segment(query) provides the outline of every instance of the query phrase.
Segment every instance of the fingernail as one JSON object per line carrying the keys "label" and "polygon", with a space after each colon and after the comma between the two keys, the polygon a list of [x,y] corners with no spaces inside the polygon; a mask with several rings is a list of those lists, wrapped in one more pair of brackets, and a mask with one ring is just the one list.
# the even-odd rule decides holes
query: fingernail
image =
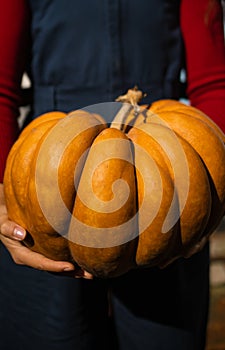
{"label": "fingernail", "polygon": [[93,279],[93,275],[85,271],[84,274],[84,278],[87,279]]}
{"label": "fingernail", "polygon": [[21,230],[17,228],[15,228],[13,232],[13,236],[16,238],[20,240],[24,239],[25,235],[25,233]]}
{"label": "fingernail", "polygon": [[70,267],[65,267],[63,270],[63,271],[68,272],[68,271],[72,271],[75,269],[73,267],[69,266]]}

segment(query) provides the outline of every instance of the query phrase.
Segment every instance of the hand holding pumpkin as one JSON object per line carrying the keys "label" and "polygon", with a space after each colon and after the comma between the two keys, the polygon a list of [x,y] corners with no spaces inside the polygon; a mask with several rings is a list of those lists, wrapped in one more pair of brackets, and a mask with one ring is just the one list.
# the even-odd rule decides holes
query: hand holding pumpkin
{"label": "hand holding pumpkin", "polygon": [[4,192],[3,188],[3,184],[0,184],[0,239],[10,253],[15,263],[22,265],[26,265],[37,269],[44,270],[51,272],[66,273],[70,271],[74,277],[81,277],[89,279],[92,279],[92,275],[76,267],[72,264],[67,262],[51,260],[40,254],[31,250],[22,243],[26,236],[26,232],[23,228],[12,221],[8,219],[7,209],[5,205]]}
{"label": "hand holding pumpkin", "polygon": [[37,118],[26,127],[13,147],[8,157],[4,180],[6,200],[9,216],[27,230],[31,238],[30,249],[51,259],[70,262],[99,277],[112,277],[120,275],[133,268],[149,266],[164,266],[181,256],[186,257],[199,251],[220,222],[225,212],[225,136],[213,121],[197,109],[172,100],[160,100],[145,108],[136,105],[141,95],[135,88],[122,97],[123,107],[109,128],[103,119],[98,115],[80,110],[67,114],[60,112],[50,112]]}

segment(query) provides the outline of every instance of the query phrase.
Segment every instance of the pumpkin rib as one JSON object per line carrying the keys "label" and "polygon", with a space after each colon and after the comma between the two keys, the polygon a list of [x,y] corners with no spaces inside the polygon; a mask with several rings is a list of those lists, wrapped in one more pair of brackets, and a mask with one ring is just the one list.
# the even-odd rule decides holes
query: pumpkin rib
{"label": "pumpkin rib", "polygon": [[[207,123],[199,119],[180,112],[175,113],[171,112],[162,111],[157,114],[148,113],[147,122],[162,124],[166,123],[173,130],[191,144],[202,160],[210,177],[210,182],[212,197],[212,209],[208,225],[206,229],[206,233],[213,231],[223,217],[225,206],[225,193],[224,189],[225,177],[225,150],[224,145],[221,139]],[[213,154],[212,158],[212,150],[216,150]],[[220,165],[220,169],[218,169],[218,165]],[[190,124],[191,126],[191,134],[190,131]]]}
{"label": "pumpkin rib", "polygon": [[41,115],[37,118],[33,119],[21,132],[19,136],[19,139],[22,139],[26,137],[32,130],[33,129],[45,126],[41,124],[43,124],[49,121],[58,120],[65,118],[67,115],[66,113],[59,111],[51,111],[53,112],[48,112]]}
{"label": "pumpkin rib", "polygon": [[[72,174],[80,158],[91,145],[95,137],[105,126],[88,113],[85,113],[88,118],[84,119],[79,110],[77,113],[69,116],[63,120],[59,121],[46,137],[44,138],[42,143],[37,147],[35,160],[37,160],[37,154],[38,156],[38,164],[34,165],[37,169],[36,174],[36,179],[40,177],[43,181],[40,184],[43,188],[50,189],[52,196],[51,195],[52,201],[50,207],[54,208],[57,202],[62,195],[58,190],[60,187],[60,182],[64,181],[64,177],[58,180],[58,173],[60,169],[62,161],[67,168],[66,162],[74,166],[70,170]],[[68,196],[71,196],[71,186],[68,192]],[[88,132],[87,138],[83,137],[85,132]],[[45,170],[48,166],[48,172],[46,175]],[[56,216],[57,219],[60,215],[60,211]],[[43,190],[43,195],[45,198],[45,190]],[[61,205],[58,209],[62,209]],[[55,139],[58,142],[55,144]],[[66,168],[65,169],[65,173],[67,173]],[[82,144],[82,138],[84,141]]]}
{"label": "pumpkin rib", "polygon": [[[66,246],[68,246],[67,237],[63,238],[67,233],[71,214],[72,207],[67,209],[68,202],[60,191],[60,184],[58,181],[58,172],[60,168],[60,164],[63,157],[65,160],[64,152],[67,153],[68,162],[74,166],[70,170],[72,174],[79,158],[88,147],[90,147],[93,139],[100,131],[104,126],[100,124],[98,120],[94,118],[88,113],[85,115],[90,118],[85,120],[79,110],[76,114],[71,115],[55,124],[53,128],[43,136],[37,145],[33,159],[34,161],[30,178],[28,194],[30,203],[36,203],[36,216],[35,221],[32,219],[33,231],[39,232],[43,232],[43,225],[48,238],[43,241],[37,233],[36,240],[41,242],[37,244],[41,248],[48,245],[48,241],[54,242],[55,232],[58,232],[57,238],[62,235],[62,245],[66,240]],[[82,129],[89,131],[88,144],[80,142],[82,138]],[[70,183],[70,188],[67,193],[67,197],[74,197],[74,191],[71,187],[74,187],[73,182],[73,175],[72,177],[72,184]],[[76,132],[79,139],[73,137]],[[51,192],[51,197],[45,194]],[[53,211],[55,219],[51,216]],[[97,126],[93,129],[92,124]],[[46,167],[48,167],[48,172],[46,173]],[[50,258],[54,258],[53,254]],[[91,133],[94,134],[91,138]],[[40,177],[43,180],[39,181]],[[57,254],[55,258],[58,259]],[[56,144],[53,143],[57,140]]]}
{"label": "pumpkin rib", "polygon": [[[207,224],[211,210],[211,193],[207,175],[203,163],[191,145],[189,144],[178,135],[171,133],[171,130],[161,125],[152,123],[142,123],[136,128],[131,129],[128,135],[146,149],[156,162],[165,169],[165,164],[173,182],[176,175],[178,180],[174,182],[179,186],[176,188],[178,195],[178,200],[180,201],[182,196],[186,196],[185,203],[180,202],[181,207],[180,206],[181,213],[179,213],[180,223],[181,245],[183,249],[197,241],[203,232]],[[185,178],[188,182],[188,194],[184,193],[183,189],[185,186],[183,182],[185,167],[181,160],[180,164],[177,168],[177,164],[173,162],[171,165],[173,158],[177,160],[182,156],[186,157],[188,168],[188,177]],[[196,170],[198,174],[198,178],[196,180]],[[152,152],[152,149],[159,151],[157,152]],[[155,146],[157,142],[159,146]],[[182,151],[178,149],[180,147]]]}
{"label": "pumpkin rib", "polygon": [[180,104],[184,104],[179,101],[174,99],[160,99],[155,101],[150,104],[149,109],[150,110],[155,113],[156,113],[161,110],[168,110],[172,107],[173,109],[174,107],[176,108],[180,106]]}
{"label": "pumpkin rib", "polygon": [[[21,225],[28,229],[27,224],[25,205],[24,200],[27,204],[27,198],[26,194],[27,192],[31,169],[32,159],[33,159],[37,143],[39,142],[41,136],[47,131],[57,122],[58,119],[46,120],[46,116],[38,128],[34,128],[32,127],[17,140],[12,147],[9,155],[7,159],[6,169],[4,176],[4,184],[5,194],[9,191],[17,203],[17,209],[21,212],[18,216],[14,208],[11,209],[12,205],[9,205],[8,212],[10,217],[15,217],[15,220]],[[12,185],[14,177],[17,182],[17,186]],[[21,222],[20,218],[21,214],[23,216],[23,220]],[[6,201],[8,197],[6,194]],[[22,174],[20,173],[22,168]],[[8,172],[10,169],[10,175]],[[11,210],[14,210],[13,214]]]}
{"label": "pumpkin rib", "polygon": [[[144,197],[151,201],[151,206],[157,207],[157,203],[154,205],[154,191],[158,191],[160,194],[160,186],[162,191],[161,196],[161,204],[148,224],[143,225],[142,221],[149,220],[148,217],[153,214],[139,211],[139,237],[136,258],[137,266],[152,266],[156,264],[161,264],[180,244],[180,235],[178,219],[179,217],[179,207],[177,195],[168,169],[170,161],[160,146],[150,133],[150,130],[145,130],[137,128],[133,128],[128,132],[128,136],[132,141],[136,155],[135,158],[135,165],[137,165],[137,161],[144,163],[150,178],[153,171],[151,163],[148,164],[148,157],[154,162],[159,173],[159,178],[158,181],[162,182],[157,184],[156,185],[153,174],[152,181],[155,184],[150,193],[148,188],[146,188],[146,184],[143,183],[142,174],[137,171],[137,178],[138,196],[139,208],[141,205]],[[171,205],[173,206],[172,211],[177,218],[171,227],[164,232],[162,232],[163,224],[164,224]],[[140,226],[145,226],[144,230]],[[153,208],[149,208],[150,212]],[[152,153],[152,148],[155,151]],[[157,185],[159,188],[155,189]]]}
{"label": "pumpkin rib", "polygon": [[[88,271],[103,277],[106,275],[115,276],[125,272],[134,264],[133,259],[136,242],[135,235],[137,235],[136,231],[135,218],[136,210],[134,206],[136,199],[135,179],[131,144],[127,137],[119,130],[112,128],[107,128],[100,133],[96,138],[90,150],[82,172],[74,207],[73,215],[76,219],[76,222],[71,221],[70,231],[69,232],[71,253],[75,261],[82,267]],[[112,193],[112,186],[117,179],[128,184],[129,194],[125,202],[121,206],[120,191],[120,186],[113,198]],[[81,229],[79,229],[79,223],[81,223]]]}
{"label": "pumpkin rib", "polygon": [[217,124],[208,116],[203,112],[195,107],[190,105],[187,105],[179,101],[166,99],[164,100],[160,100],[152,103],[152,104],[149,109],[151,112],[156,113],[165,110],[170,112],[174,111],[176,113],[178,112],[185,113],[188,115],[192,116],[201,120],[207,123],[217,134],[223,141],[225,144],[225,136],[223,132]]}
{"label": "pumpkin rib", "polygon": [[[36,124],[35,128],[31,127],[26,137],[21,138],[22,141],[18,149],[14,154],[14,161],[17,166],[13,166],[15,173],[15,178],[17,172],[16,170],[18,167],[23,169],[23,176],[22,178],[25,182],[16,188],[21,189],[24,194],[18,193],[14,194],[14,198],[17,198],[16,205],[19,212],[19,217],[23,216],[22,220],[18,218],[15,221],[24,227],[28,232],[27,236],[24,242],[26,245],[27,241],[30,249],[45,255],[46,257],[57,260],[71,260],[70,252],[69,252],[67,240],[60,236],[54,234],[49,245],[48,240],[48,234],[41,230],[37,231],[36,222],[39,215],[38,208],[39,207],[38,202],[30,200],[30,190],[32,175],[32,171],[35,167],[35,162],[37,151],[42,142],[53,126],[58,123],[58,118],[49,118],[45,115],[42,119],[41,123]],[[41,216],[42,224],[51,234],[52,230],[43,216]],[[9,217],[15,216],[15,206],[13,214],[10,212],[11,205],[9,208]],[[21,162],[26,160],[27,157],[29,161],[28,164],[21,164]],[[35,205],[35,216],[31,214]],[[30,246],[30,234],[32,238],[32,243]],[[22,154],[26,154],[26,157],[22,157]],[[25,199],[26,204],[21,200]]]}
{"label": "pumpkin rib", "polygon": [[101,125],[102,124],[106,126],[107,126],[107,124],[105,120],[102,116],[97,113],[91,113],[87,111],[84,109],[77,109],[79,110],[74,110],[68,113],[67,116],[70,117],[77,116],[79,113],[79,116],[83,116],[84,118],[89,116],[91,115],[98,120],[98,123],[99,121]]}
{"label": "pumpkin rib", "polygon": [[[24,185],[24,189],[26,193],[27,188],[26,184],[28,183],[30,178],[30,173],[33,166],[34,161],[36,154],[36,150],[38,147],[42,142],[42,141],[47,135],[51,129],[58,121],[58,120],[54,118],[55,119],[44,121],[37,127],[31,129],[29,137],[22,137],[21,140],[22,141],[20,145],[18,150],[18,146],[14,158],[14,162],[18,162],[18,165],[20,162],[20,168],[25,172],[27,169],[27,174],[28,175],[23,178],[27,181],[25,182],[27,183],[20,187],[23,187]],[[20,156],[25,153],[26,153],[26,157],[21,158],[23,157]],[[15,170],[16,166],[12,165]],[[21,164],[22,160],[24,160],[23,164]],[[20,197],[20,195],[17,196]],[[19,161],[16,160],[18,159]],[[27,164],[26,162],[27,159]]]}
{"label": "pumpkin rib", "polygon": [[[188,196],[186,204],[181,215],[180,221],[183,222],[184,226],[188,227],[186,234],[182,238],[183,247],[182,254],[186,251],[192,246],[197,243],[204,233],[208,224],[211,212],[212,203],[211,190],[209,181],[205,166],[198,154],[195,150],[186,140],[179,136],[178,136],[185,153],[189,167],[189,177],[190,183]],[[192,227],[190,227],[190,221],[192,221]]]}

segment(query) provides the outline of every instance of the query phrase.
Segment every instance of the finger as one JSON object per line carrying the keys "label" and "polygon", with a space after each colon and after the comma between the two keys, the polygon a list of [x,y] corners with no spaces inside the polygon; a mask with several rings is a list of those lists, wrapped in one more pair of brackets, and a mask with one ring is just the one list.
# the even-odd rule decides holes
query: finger
{"label": "finger", "polygon": [[1,234],[12,239],[18,240],[20,241],[24,239],[26,235],[26,230],[12,221],[8,220],[6,220],[0,227]]}
{"label": "finger", "polygon": [[58,261],[52,260],[38,253],[32,251],[28,248],[22,245],[20,242],[14,241],[9,238],[1,237],[3,243],[9,251],[15,263],[21,265],[26,265],[34,268],[39,270],[43,270],[51,272],[56,272],[73,271],[75,268],[73,264],[68,262],[62,261]]}
{"label": "finger", "polygon": [[[66,274],[66,276],[72,277],[78,279],[94,280],[93,279],[93,275],[88,275],[88,276],[85,274],[81,272],[78,272],[75,270],[76,271]],[[63,275],[65,275],[65,274],[64,272]]]}
{"label": "finger", "polygon": [[95,277],[92,274],[88,273],[84,272],[86,271],[82,271],[80,270],[82,269],[74,267],[76,268],[75,269],[74,271],[70,271],[66,272],[65,271],[58,273],[51,272],[54,274],[58,274],[62,276],[70,277],[78,279],[84,278],[83,279],[91,280]]}
{"label": "finger", "polygon": [[86,271],[84,271],[84,278],[87,279],[93,279],[94,277],[92,274]]}
{"label": "finger", "polygon": [[19,258],[21,263],[37,269],[42,270],[53,272],[73,271],[74,270],[74,266],[73,264],[61,261],[56,261],[49,259],[46,257],[38,253],[34,252],[29,249],[25,247],[21,247],[21,249],[19,253],[19,257],[17,259]]}
{"label": "finger", "polygon": [[84,270],[80,269],[78,270],[76,270],[74,276],[76,278],[82,278],[86,279],[91,280],[93,279],[93,275],[90,273]]}

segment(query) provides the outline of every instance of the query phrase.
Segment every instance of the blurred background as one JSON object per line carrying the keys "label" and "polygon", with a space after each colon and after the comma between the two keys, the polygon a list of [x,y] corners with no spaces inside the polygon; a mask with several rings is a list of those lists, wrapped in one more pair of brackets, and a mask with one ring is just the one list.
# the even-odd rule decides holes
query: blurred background
{"label": "blurred background", "polygon": [[208,328],[207,345],[206,350],[225,350],[225,217],[220,225],[211,237],[210,242],[210,253],[211,257],[210,270],[210,286],[211,296],[209,317]]}
{"label": "blurred background", "polygon": [[[225,217],[217,229],[215,233],[211,236],[210,243],[210,253],[211,257],[210,270],[210,286],[211,296],[208,329],[207,343],[206,350],[225,350]],[[225,32],[225,1],[222,0],[224,19],[224,34]]]}

